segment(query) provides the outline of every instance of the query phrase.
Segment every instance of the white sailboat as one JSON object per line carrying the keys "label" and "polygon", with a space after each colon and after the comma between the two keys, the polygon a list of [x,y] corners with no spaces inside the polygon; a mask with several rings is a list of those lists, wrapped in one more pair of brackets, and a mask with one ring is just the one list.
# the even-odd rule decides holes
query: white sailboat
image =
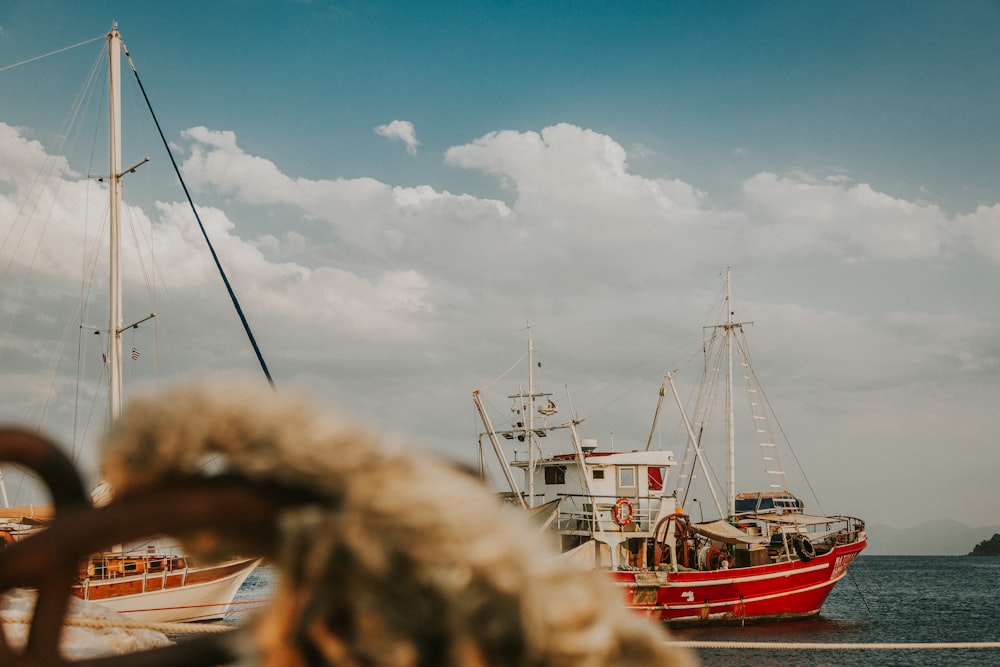
{"label": "white sailboat", "polygon": [[[194,565],[175,547],[161,547],[156,540],[135,545],[118,545],[112,550],[92,555],[81,563],[73,594],[83,600],[97,602],[113,610],[145,622],[184,622],[217,620],[226,616],[237,590],[261,561],[256,558],[236,558],[212,565]],[[122,306],[122,282],[120,262],[121,238],[120,210],[122,178],[146,162],[148,158],[130,167],[122,169],[121,64],[124,46],[116,24],[107,36],[109,75],[109,168],[107,179],[109,199],[109,343],[107,357],[109,423],[114,423],[121,414],[123,403],[122,362],[122,333],[155,316],[151,315],[123,327]],[[45,506],[7,507],[7,494],[0,474],[0,498],[4,506],[0,511],[0,549],[39,530],[52,518],[51,508]]]}

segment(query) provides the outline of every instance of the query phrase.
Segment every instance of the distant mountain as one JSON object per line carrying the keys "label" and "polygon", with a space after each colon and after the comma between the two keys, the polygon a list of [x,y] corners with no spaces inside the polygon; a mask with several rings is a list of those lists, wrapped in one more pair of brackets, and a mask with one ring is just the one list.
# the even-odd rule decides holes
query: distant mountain
{"label": "distant mountain", "polygon": [[954,520],[938,520],[926,522],[910,528],[902,529],[876,524],[868,524],[867,529],[869,546],[864,553],[868,555],[966,555],[979,543],[1000,532],[1000,526],[990,526],[973,528]]}
{"label": "distant mountain", "polygon": [[967,555],[974,556],[1000,556],[1000,533],[996,533],[990,540],[985,540],[976,545],[973,550]]}

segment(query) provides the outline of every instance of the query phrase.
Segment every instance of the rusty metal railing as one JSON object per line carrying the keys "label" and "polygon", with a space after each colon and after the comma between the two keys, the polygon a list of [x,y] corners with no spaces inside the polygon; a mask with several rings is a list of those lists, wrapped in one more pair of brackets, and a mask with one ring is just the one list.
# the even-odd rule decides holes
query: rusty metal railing
{"label": "rusty metal railing", "polygon": [[34,433],[22,429],[0,428],[0,461],[17,464],[33,471],[48,488],[56,513],[51,525],[0,551],[0,596],[13,588],[26,587],[37,589],[38,594],[26,643],[20,652],[9,644],[4,632],[0,630],[0,666],[9,667],[154,667],[180,665],[195,667],[230,664],[236,660],[233,632],[196,637],[171,646],[116,656],[70,660],[60,654],[60,638],[80,560],[114,544],[163,534],[179,538],[218,535],[223,529],[231,543],[234,537],[246,556],[274,557],[277,546],[277,517],[282,509],[325,501],[302,489],[255,482],[238,476],[182,477],[127,497],[118,497],[102,507],[93,507],[76,469],[55,443]]}

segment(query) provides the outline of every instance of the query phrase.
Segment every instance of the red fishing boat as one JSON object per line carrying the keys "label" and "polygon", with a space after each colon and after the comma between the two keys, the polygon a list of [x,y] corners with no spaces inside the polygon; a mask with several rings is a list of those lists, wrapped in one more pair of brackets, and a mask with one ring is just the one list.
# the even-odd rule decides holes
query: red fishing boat
{"label": "red fishing boat", "polygon": [[[566,565],[602,571],[621,587],[626,604],[639,612],[655,616],[672,625],[767,622],[815,617],[835,584],[844,577],[851,562],[867,545],[864,522],[859,518],[806,513],[804,503],[790,492],[756,374],[751,368],[742,323],[734,322],[728,272],[721,304],[725,314],[706,330],[704,375],[698,399],[689,415],[681,403],[672,372],[665,376],[645,451],[598,451],[597,440],[580,439],[578,418],[555,424],[556,407],[551,394],[536,390],[530,369],[527,389],[512,395],[514,416],[510,428],[495,430],[479,390],[472,395],[510,490],[506,498],[532,512],[543,526],[558,535]],[[736,494],[732,376],[735,350],[750,394],[751,420],[765,469],[764,491]],[[716,396],[725,395],[727,490],[722,499],[713,487],[704,449]],[[667,391],[676,401],[687,438],[683,460],[678,463],[672,452],[650,448]],[[541,441],[560,429],[568,433],[572,451],[542,455]],[[719,518],[706,521],[693,489],[707,489]],[[526,449],[512,460],[504,452],[504,439]],[[523,472],[525,490],[516,483],[514,469]],[[535,363],[529,334],[529,369]],[[693,521],[690,508],[698,508],[699,521]]]}

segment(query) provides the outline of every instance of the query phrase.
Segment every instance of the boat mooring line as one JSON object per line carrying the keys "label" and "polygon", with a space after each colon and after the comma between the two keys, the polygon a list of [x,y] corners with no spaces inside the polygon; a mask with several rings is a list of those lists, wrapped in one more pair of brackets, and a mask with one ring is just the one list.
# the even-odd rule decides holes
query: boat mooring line
{"label": "boat mooring line", "polygon": [[752,642],[730,641],[682,641],[672,640],[667,643],[680,647],[695,649],[750,649],[775,650],[938,650],[1000,649],[1000,642],[962,642],[888,643],[833,643],[811,642]]}
{"label": "boat mooring line", "polygon": [[[139,629],[150,630],[167,634],[216,634],[235,630],[238,626],[221,624],[195,623],[147,623],[135,621],[117,620],[97,618],[71,617],[65,619],[64,625],[84,628],[97,629],[113,628],[120,629]],[[31,615],[9,614],[1,614],[0,623],[19,624],[31,624],[32,619]]]}

